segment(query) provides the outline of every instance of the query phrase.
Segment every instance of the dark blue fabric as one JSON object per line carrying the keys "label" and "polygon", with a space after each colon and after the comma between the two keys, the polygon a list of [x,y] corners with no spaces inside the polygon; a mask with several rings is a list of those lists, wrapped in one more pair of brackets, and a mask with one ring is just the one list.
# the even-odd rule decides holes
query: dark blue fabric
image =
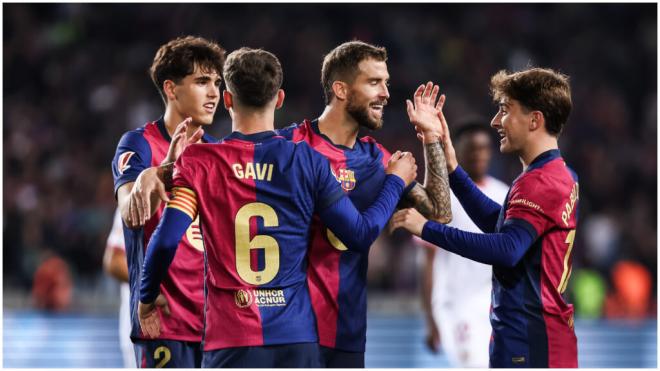
{"label": "dark blue fabric", "polygon": [[202,364],[202,368],[318,368],[322,367],[320,353],[318,343],[304,343],[264,346],[238,347],[204,352]]}
{"label": "dark blue fabric", "polygon": [[474,223],[485,233],[491,233],[495,231],[499,213],[502,208],[499,204],[491,199],[482,192],[478,188],[462,168],[459,165],[449,176],[450,187],[466,212]]}
{"label": "dark blue fabric", "polygon": [[486,234],[467,232],[432,221],[428,221],[423,227],[422,236],[424,240],[441,247],[446,250],[475,261],[496,266],[512,267],[517,264],[537,237],[532,227],[526,221],[518,219],[511,219],[511,222],[506,223],[499,233],[492,233]]}
{"label": "dark blue fabric", "polygon": [[201,368],[203,354],[200,342],[192,342],[155,339],[157,340],[143,340],[137,341],[134,345],[134,349],[136,354],[137,368]]}
{"label": "dark blue fabric", "polygon": [[[118,189],[126,183],[135,181],[141,172],[145,169],[151,166],[152,157],[151,148],[148,142],[144,137],[144,127],[142,127],[125,133],[121,138],[118,144],[112,163],[112,169],[114,181],[115,198]],[[127,152],[133,152],[133,154],[128,162],[128,166],[121,172],[119,161],[120,156]]]}
{"label": "dark blue fabric", "polygon": [[379,235],[393,213],[405,186],[404,182],[397,175],[387,175],[377,200],[361,214],[347,197],[343,197],[319,213],[320,218],[326,226],[335,233],[340,240],[351,250],[367,253],[371,245]]}
{"label": "dark blue fabric", "polygon": [[353,352],[340,350],[323,346],[320,346],[323,365],[321,366],[324,368],[365,368],[365,352]]}
{"label": "dark blue fabric", "polygon": [[140,294],[140,301],[144,303],[152,303],[156,298],[160,292],[160,284],[167,274],[170,265],[176,253],[177,248],[183,235],[192,222],[192,219],[185,213],[177,209],[169,208],[165,208],[163,215],[148,244],[141,281]]}

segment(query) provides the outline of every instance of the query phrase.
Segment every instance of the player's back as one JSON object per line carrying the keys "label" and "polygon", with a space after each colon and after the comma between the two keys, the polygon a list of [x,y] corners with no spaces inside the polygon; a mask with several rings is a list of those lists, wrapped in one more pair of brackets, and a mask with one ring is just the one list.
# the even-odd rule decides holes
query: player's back
{"label": "player's back", "polygon": [[251,135],[233,133],[220,143],[191,145],[182,155],[173,184],[191,188],[197,195],[201,227],[204,231],[207,260],[207,286],[205,351],[232,347],[317,342],[317,334],[306,281],[306,265],[310,222],[316,208],[326,206],[343,196],[342,191],[332,176],[326,159],[314,151],[305,143],[294,144],[270,131]]}

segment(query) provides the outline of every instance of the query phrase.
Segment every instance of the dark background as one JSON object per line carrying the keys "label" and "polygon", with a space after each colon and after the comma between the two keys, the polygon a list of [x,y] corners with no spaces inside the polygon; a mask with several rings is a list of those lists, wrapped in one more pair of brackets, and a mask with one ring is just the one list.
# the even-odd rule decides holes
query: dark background
{"label": "dark background", "polygon": [[[277,127],[320,115],[324,107],[319,75],[323,56],[338,44],[355,38],[388,48],[391,98],[386,110],[384,129],[370,134],[391,150],[412,150],[421,164],[421,149],[408,122],[404,102],[419,84],[433,79],[447,96],[445,114],[452,128],[468,117],[482,117],[485,126],[496,111],[488,92],[489,77],[501,69],[515,70],[530,66],[550,67],[571,76],[574,108],[559,144],[564,158],[580,177],[580,220],[574,250],[574,271],[590,269],[602,278],[611,293],[616,292],[610,272],[621,260],[639,263],[651,278],[655,298],[657,274],[657,4],[374,4],[3,4],[3,287],[5,295],[30,293],[36,269],[47,256],[60,256],[69,264],[74,284],[74,300],[96,293],[104,278],[100,264],[115,205],[110,164],[121,133],[160,117],[164,107],[146,72],[158,47],[174,37],[190,34],[216,40],[229,51],[245,46],[265,48],[279,56],[284,70],[285,107],[277,113]],[[372,291],[401,292],[416,290],[418,265],[407,256],[414,255],[401,236],[384,244],[382,256],[376,258],[369,276]],[[509,183],[522,171],[516,157],[496,155],[491,174]],[[229,115],[220,107],[210,133],[220,137],[230,132]],[[652,298],[648,311],[653,315],[656,300]]]}

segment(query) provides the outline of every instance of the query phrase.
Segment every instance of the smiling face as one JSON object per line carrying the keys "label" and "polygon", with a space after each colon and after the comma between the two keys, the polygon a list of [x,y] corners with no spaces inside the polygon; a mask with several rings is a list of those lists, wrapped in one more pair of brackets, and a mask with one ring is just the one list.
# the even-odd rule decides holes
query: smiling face
{"label": "smiling face", "polygon": [[174,109],[180,113],[181,117],[192,117],[193,123],[204,125],[209,125],[213,122],[213,118],[219,102],[220,96],[219,88],[220,88],[221,77],[217,72],[205,71],[196,66],[192,74],[186,76],[177,83],[174,83],[173,92],[173,99],[169,99],[169,103]]}
{"label": "smiling face", "polygon": [[360,62],[358,66],[359,71],[353,82],[348,85],[346,110],[359,124],[372,130],[376,130],[382,127],[383,121],[384,107],[386,106],[389,95],[388,87],[389,75],[386,62],[369,58]]}
{"label": "smiling face", "polygon": [[504,97],[499,101],[499,109],[497,113],[493,118],[490,125],[495,129],[500,137],[500,151],[503,153],[520,153],[523,149],[530,133],[530,125],[532,118],[532,111],[526,110],[517,100]]}

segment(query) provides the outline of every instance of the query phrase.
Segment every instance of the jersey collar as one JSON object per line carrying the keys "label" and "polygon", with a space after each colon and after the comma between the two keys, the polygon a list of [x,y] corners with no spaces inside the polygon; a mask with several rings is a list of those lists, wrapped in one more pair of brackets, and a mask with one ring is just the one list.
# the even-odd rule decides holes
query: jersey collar
{"label": "jersey collar", "polygon": [[526,170],[527,173],[532,170],[537,169],[543,166],[547,163],[557,158],[560,158],[561,156],[559,149],[553,149],[542,153],[533,160]]}
{"label": "jersey collar", "polygon": [[226,136],[224,140],[230,140],[235,139],[247,141],[252,142],[259,142],[278,136],[274,131],[266,131],[247,135],[236,131],[229,134],[231,135]]}
{"label": "jersey collar", "polygon": [[318,119],[314,120],[310,122],[310,128],[311,126],[313,132],[319,136],[331,145],[336,148],[341,150],[345,150],[352,151],[358,145],[359,139],[358,137],[356,140],[356,144],[355,142],[354,148],[350,148],[350,147],[338,144],[336,144],[328,137],[324,134],[320,132]]}

